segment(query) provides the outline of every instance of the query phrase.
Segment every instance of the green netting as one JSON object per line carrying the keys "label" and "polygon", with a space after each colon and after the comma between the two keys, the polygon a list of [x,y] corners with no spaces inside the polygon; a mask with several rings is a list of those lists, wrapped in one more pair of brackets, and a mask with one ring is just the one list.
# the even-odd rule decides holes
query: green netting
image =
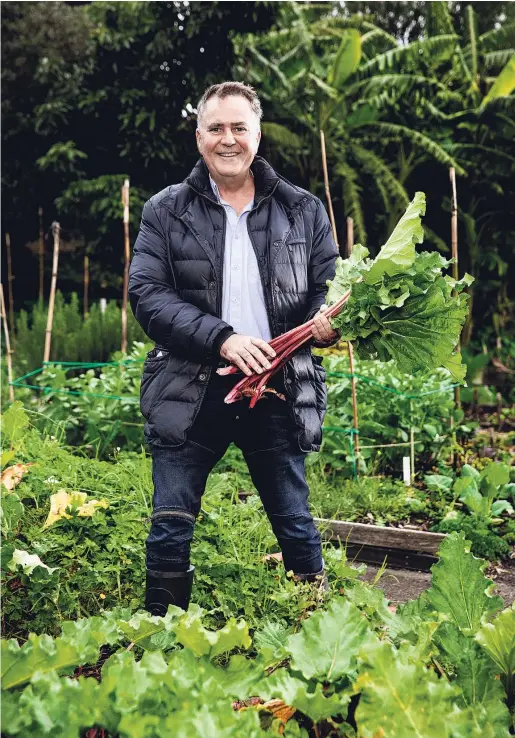
{"label": "green netting", "polygon": [[[95,369],[107,366],[118,366],[122,367],[131,364],[144,363],[145,359],[127,359],[117,362],[92,362],[88,363],[80,362],[53,361],[43,362],[41,367],[18,378],[8,383],[14,387],[21,387],[42,392],[46,394],[55,393],[89,397],[138,403],[138,397],[111,395],[84,391],[80,391],[58,388],[53,388],[48,386],[27,384],[25,380],[43,372],[46,366],[60,366],[69,369]],[[402,397],[411,401],[420,399],[426,396],[438,393],[442,394],[454,389],[459,383],[452,384],[444,388],[432,390],[421,393],[406,393],[358,373],[334,372],[328,371],[325,376],[330,377],[356,379]],[[354,443],[354,436],[359,435],[359,429],[355,427],[346,429],[328,426],[323,426],[323,430],[345,434],[349,436],[349,443],[351,463],[354,477],[357,477],[357,460]],[[398,446],[413,445],[409,443],[403,443],[387,444],[391,446]],[[377,446],[370,445],[365,448],[383,447],[384,443]]]}

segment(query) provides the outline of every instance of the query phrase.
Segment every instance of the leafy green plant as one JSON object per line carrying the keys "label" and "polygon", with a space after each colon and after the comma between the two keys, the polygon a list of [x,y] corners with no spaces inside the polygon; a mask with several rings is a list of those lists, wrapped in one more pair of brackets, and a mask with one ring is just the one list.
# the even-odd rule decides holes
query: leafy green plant
{"label": "leafy green plant", "polygon": [[86,445],[101,457],[106,457],[117,449],[138,450],[143,443],[143,420],[139,411],[139,391],[144,358],[152,345],[134,342],[127,357],[116,351],[112,356],[112,363],[102,366],[89,368],[78,374],[79,369],[56,365],[47,366],[36,380],[43,390],[37,393],[33,399],[32,408],[38,414],[36,422],[41,429],[51,432],[51,428],[57,425],[65,431],[68,443],[79,446]]}
{"label": "leafy green plant", "polygon": [[[77,294],[72,292],[68,303],[58,289],[56,294],[50,358],[53,361],[69,361],[102,362],[108,361],[112,353],[118,350],[121,343],[121,311],[115,301],[109,301],[103,313],[98,303],[92,304],[87,319],[83,318]],[[39,368],[42,364],[48,308],[46,304],[39,302],[33,306],[31,313],[21,310],[16,321],[16,351],[14,355],[14,369],[17,377]],[[128,345],[136,341],[149,341],[129,310],[128,315]]]}
{"label": "leafy green plant", "polygon": [[246,623],[231,616],[221,629],[212,630],[206,623],[207,613],[194,604],[187,613],[171,606],[163,618],[121,607],[63,624],[59,636],[32,635],[21,645],[14,639],[2,641],[3,732],[9,735],[54,736],[77,738],[90,728],[101,728],[121,738],[131,738],[151,731],[154,736],[176,735],[189,738],[221,735],[231,738],[244,734],[254,738],[268,735],[307,736],[332,727],[344,736],[395,735],[401,737],[460,738],[464,735],[508,736],[510,719],[505,691],[497,676],[513,666],[495,645],[501,630],[509,635],[512,628],[498,598],[491,597],[492,582],[483,575],[484,563],[472,557],[462,536],[453,535],[442,544],[440,561],[433,569],[432,584],[427,594],[391,613],[381,592],[347,577],[344,582],[349,595],[331,595],[328,603],[292,625],[266,623],[252,640]]}
{"label": "leafy green plant", "polygon": [[[452,477],[435,475],[425,477],[429,487],[444,489],[447,497],[455,497],[442,520],[433,529],[445,532],[463,530],[472,543],[474,553],[493,559],[509,553],[510,547],[502,537],[499,529],[506,520],[500,517],[504,513],[512,516],[515,511],[508,498],[513,496],[514,486],[510,481],[509,467],[501,463],[489,461],[481,472],[469,465],[464,465],[460,477],[453,482]],[[460,502],[464,511],[457,509]]]}

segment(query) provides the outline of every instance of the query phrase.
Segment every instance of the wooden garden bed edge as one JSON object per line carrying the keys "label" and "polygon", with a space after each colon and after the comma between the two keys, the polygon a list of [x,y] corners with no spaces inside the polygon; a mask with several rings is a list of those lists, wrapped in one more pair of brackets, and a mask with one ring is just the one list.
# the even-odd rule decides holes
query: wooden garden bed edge
{"label": "wooden garden bed edge", "polygon": [[446,534],[423,531],[412,529],[404,529],[320,518],[314,518],[316,525],[321,528],[323,537],[327,540],[339,540],[344,543],[374,546],[435,554]]}

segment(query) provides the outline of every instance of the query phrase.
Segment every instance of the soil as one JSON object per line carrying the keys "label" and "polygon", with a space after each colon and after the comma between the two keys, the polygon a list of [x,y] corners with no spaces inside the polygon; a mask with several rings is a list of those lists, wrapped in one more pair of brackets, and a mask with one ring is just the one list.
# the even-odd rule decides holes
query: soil
{"label": "soil", "polygon": [[[399,569],[387,568],[376,585],[381,588],[394,606],[418,597],[425,589],[429,588],[431,581],[431,574],[427,572]],[[515,600],[515,559],[510,559],[499,565],[490,565],[485,572],[488,577],[494,581],[495,585],[494,593],[502,597],[506,606],[510,606]],[[363,577],[367,582],[372,582],[379,571],[379,567],[367,564],[367,570]]]}

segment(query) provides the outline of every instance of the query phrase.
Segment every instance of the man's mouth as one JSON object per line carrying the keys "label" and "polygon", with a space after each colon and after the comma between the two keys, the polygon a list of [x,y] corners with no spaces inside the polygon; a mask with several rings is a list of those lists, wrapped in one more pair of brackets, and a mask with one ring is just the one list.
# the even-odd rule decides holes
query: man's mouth
{"label": "man's mouth", "polygon": [[239,155],[237,154],[239,153],[236,152],[232,153],[219,153],[217,154],[223,158],[232,158]]}

